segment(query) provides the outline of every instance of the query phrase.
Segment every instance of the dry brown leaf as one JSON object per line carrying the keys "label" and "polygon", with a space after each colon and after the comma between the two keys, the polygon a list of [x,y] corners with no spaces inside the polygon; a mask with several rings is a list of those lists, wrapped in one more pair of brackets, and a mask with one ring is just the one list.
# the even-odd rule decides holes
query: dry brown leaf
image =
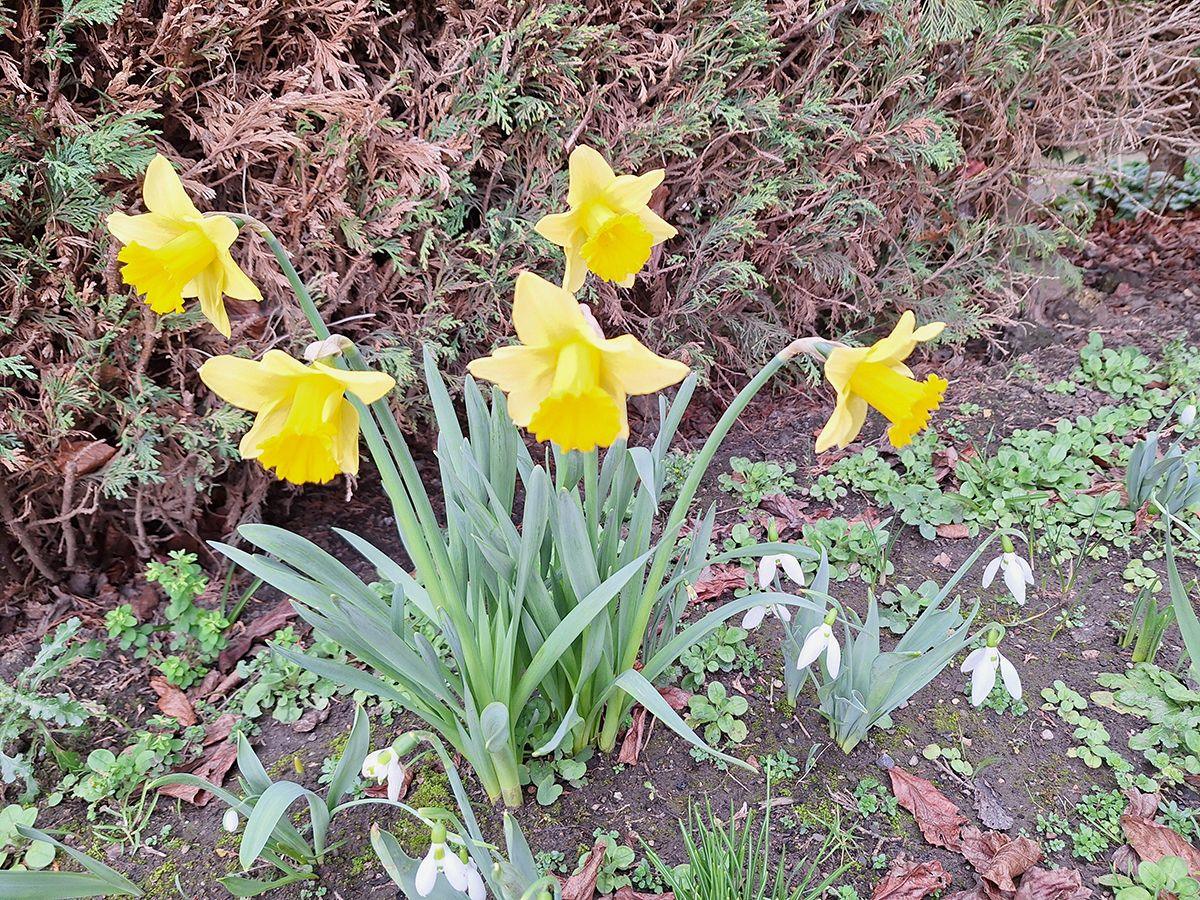
{"label": "dry brown leaf", "polygon": [[961,853],[985,881],[985,889],[992,886],[998,895],[1008,895],[1016,891],[1016,879],[1042,859],[1042,852],[1039,843],[1026,837],[1011,838],[998,832],[991,831],[983,832],[972,826],[961,829]]}
{"label": "dry brown leaf", "polygon": [[701,601],[713,600],[734,589],[745,585],[745,571],[740,565],[731,563],[710,565],[703,570],[697,582],[693,585],[696,595],[696,600]]}
{"label": "dry brown leaf", "polygon": [[674,900],[674,896],[673,892],[668,892],[660,894],[654,894],[635,891],[631,886],[625,886],[616,891],[612,896],[612,900]]}
{"label": "dry brown leaf", "polygon": [[1086,900],[1092,896],[1092,890],[1082,886],[1080,873],[1074,870],[1060,869],[1050,870],[1034,867],[1025,872],[1018,887],[1014,900]]}
{"label": "dry brown leaf", "polygon": [[[645,732],[648,719],[648,711],[639,705],[633,708],[631,725],[625,734],[619,754],[619,762],[624,765],[635,765],[645,744]],[[679,711],[686,707],[692,693],[675,686],[665,686],[657,690],[673,710]]]}
{"label": "dry brown leaf", "polygon": [[[226,740],[212,747],[195,763],[190,766],[181,768],[174,771],[189,771],[198,777],[205,779],[220,787],[237,757],[237,745],[231,741]],[[179,799],[203,808],[213,796],[210,792],[192,785],[172,784],[160,788],[158,793]]]}
{"label": "dry brown leaf", "polygon": [[876,886],[872,894],[872,900],[918,900],[932,893],[943,890],[951,884],[951,878],[940,862],[935,860],[923,862],[908,861],[901,855],[892,864],[887,874]]}
{"label": "dry brown leaf", "polygon": [[157,708],[164,714],[176,718],[182,726],[191,726],[197,724],[197,717],[192,704],[182,690],[175,686],[170,684],[165,677],[160,675],[151,677],[150,686],[158,696]]}
{"label": "dry brown leaf", "polygon": [[562,900],[592,900],[595,894],[595,885],[607,851],[607,842],[601,839],[592,848],[581,870],[571,876],[564,882],[562,892]]}
{"label": "dry brown leaf", "polygon": [[1166,856],[1180,857],[1187,863],[1189,875],[1200,876],[1200,851],[1175,831],[1150,819],[1157,806],[1157,795],[1146,795],[1131,791],[1130,796],[1130,807],[1121,818],[1122,829],[1128,843],[1141,861],[1157,861]]}
{"label": "dry brown leaf", "polygon": [[963,539],[970,537],[970,531],[967,525],[960,523],[950,523],[937,526],[936,531],[938,536],[945,539]]}
{"label": "dry brown leaf", "polygon": [[893,791],[900,805],[913,814],[924,837],[931,845],[959,850],[961,827],[968,822],[957,806],[928,781],[893,765],[888,771]]}
{"label": "dry brown leaf", "polygon": [[232,640],[218,658],[218,668],[223,672],[229,672],[238,661],[243,658],[256,642],[272,634],[278,629],[283,627],[295,616],[295,612],[289,600],[283,600],[267,612],[259,616],[248,625],[242,633]]}
{"label": "dry brown leaf", "polygon": [[99,440],[66,442],[56,456],[55,461],[60,471],[65,474],[72,468],[75,475],[80,476],[90,474],[100,469],[116,455],[117,450],[105,441]]}

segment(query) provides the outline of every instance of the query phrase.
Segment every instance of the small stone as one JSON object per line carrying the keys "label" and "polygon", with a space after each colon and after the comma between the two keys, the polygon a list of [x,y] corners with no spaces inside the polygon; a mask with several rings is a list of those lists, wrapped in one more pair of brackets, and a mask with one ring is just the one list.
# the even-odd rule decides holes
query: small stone
{"label": "small stone", "polygon": [[911,766],[916,766],[918,763],[918,756],[914,755],[910,757],[909,764]]}
{"label": "small stone", "polygon": [[1048,741],[1053,740],[1055,736],[1053,731],[1046,729],[1041,732],[1042,739]]}

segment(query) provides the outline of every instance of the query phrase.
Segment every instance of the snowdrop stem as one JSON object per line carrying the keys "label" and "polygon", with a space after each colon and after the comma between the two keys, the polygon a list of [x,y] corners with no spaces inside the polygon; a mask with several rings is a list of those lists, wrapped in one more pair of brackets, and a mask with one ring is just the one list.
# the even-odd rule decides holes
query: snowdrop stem
{"label": "snowdrop stem", "polygon": [[1003,638],[1005,631],[1004,627],[998,623],[992,622],[987,628],[987,647],[994,648],[998,646]]}
{"label": "snowdrop stem", "polygon": [[1015,547],[1010,537],[1006,534],[1001,533],[1001,543],[1003,552],[1008,553],[1015,553]]}
{"label": "snowdrop stem", "polygon": [[838,611],[836,607],[835,607],[828,610],[824,618],[824,624],[831,626],[837,621]]}

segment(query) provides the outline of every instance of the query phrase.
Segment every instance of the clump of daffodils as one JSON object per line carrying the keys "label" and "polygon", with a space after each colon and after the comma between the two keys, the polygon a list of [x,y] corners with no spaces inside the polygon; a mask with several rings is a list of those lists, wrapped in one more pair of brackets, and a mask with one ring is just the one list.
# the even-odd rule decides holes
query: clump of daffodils
{"label": "clump of daffodils", "polygon": [[148,306],[158,314],[182,312],[185,299],[198,298],[204,315],[226,338],[232,333],[223,297],[255,301],[263,299],[260,291],[233,260],[229,250],[239,234],[239,228],[227,215],[202,215],[188,196],[168,159],[157,154],[148,166],[143,183],[143,197],[148,213],[137,215],[114,212],[107,219],[108,230],[124,244],[118,255],[123,280],[144,296]]}
{"label": "clump of daffodils", "polygon": [[999,674],[1005,689],[1014,700],[1020,700],[1022,696],[1022,688],[1019,674],[1011,662],[997,649],[1003,636],[1003,629],[999,626],[993,626],[988,633],[986,645],[971,652],[964,661],[961,672],[971,675],[971,694],[970,701],[976,708],[984,703],[994,688]]}
{"label": "clump of daffodils", "polygon": [[1004,582],[1016,603],[1023,606],[1026,602],[1026,587],[1034,585],[1033,573],[1028,561],[1016,553],[1012,540],[1006,535],[1001,535],[1002,553],[989,562],[984,571],[981,586],[986,589],[992,584],[997,574],[1002,571]]}
{"label": "clump of daffodils", "polygon": [[922,381],[917,380],[905,362],[918,344],[937,338],[945,328],[944,322],[932,322],[915,329],[915,315],[906,310],[890,335],[868,347],[854,348],[836,345],[829,351],[824,364],[825,376],[836,391],[835,409],[818,437],[815,450],[820,453],[834,446],[845,448],[861,433],[869,408],[875,408],[889,420],[888,437],[893,447],[902,448],[927,426],[932,412],[938,409],[948,385],[946,380],[932,373]]}

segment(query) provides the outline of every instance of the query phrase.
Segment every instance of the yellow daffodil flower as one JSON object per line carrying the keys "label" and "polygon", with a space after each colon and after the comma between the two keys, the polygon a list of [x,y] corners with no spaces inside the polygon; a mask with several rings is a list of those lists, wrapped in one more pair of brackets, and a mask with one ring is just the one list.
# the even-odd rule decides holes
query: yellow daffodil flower
{"label": "yellow daffodil flower", "polygon": [[604,280],[631,288],[637,274],[649,259],[652,247],[676,235],[674,228],[649,209],[651,194],[664,178],[664,170],[658,169],[640,176],[628,175],[617,176],[601,155],[590,147],[578,146],[569,157],[568,212],[544,216],[535,227],[542,236],[565,249],[567,262],[562,287],[573,293],[582,287],[588,269]]}
{"label": "yellow daffodil flower", "polygon": [[114,211],[107,219],[107,229],[125,245],[118,254],[123,281],[139,292],[153,311],[160,314],[183,311],[184,298],[199,298],[203,314],[227,338],[231,328],[222,297],[258,301],[262,299],[259,289],[235,263],[228,250],[238,235],[238,227],[227,217],[219,215],[203,216],[191,201],[167,158],[157,154],[147,168],[143,185],[143,199],[149,212],[136,216]]}
{"label": "yellow daffodil flower", "polygon": [[630,334],[606,340],[588,309],[577,302],[572,294],[531,273],[521,273],[517,279],[512,319],[521,346],[500,347],[489,356],[472,361],[468,367],[472,375],[497,384],[508,396],[508,411],[514,423],[531,431],[539,441],[551,440],[562,449],[588,451],[628,436],[626,396],[653,393],[682,380],[689,370],[683,363],[658,357]]}
{"label": "yellow daffodil flower", "polygon": [[260,362],[227,355],[210,358],[200,369],[201,380],[221,398],[239,408],[258,413],[253,426],[241,439],[239,450],[244,459],[256,459],[266,468],[274,469],[279,478],[298,484],[327,482],[340,473],[357,474],[359,461],[359,415],[344,395],[348,391],[366,404],[382,398],[396,383],[385,373],[341,370],[321,361],[306,365],[277,350],[269,350]]}
{"label": "yellow daffodil flower", "polygon": [[836,407],[818,438],[815,450],[819,453],[835,445],[844,448],[860,434],[869,406],[879,410],[891,423],[887,434],[894,447],[903,447],[928,424],[930,414],[938,408],[948,384],[945,379],[933,374],[918,382],[903,361],[910,355],[917,344],[937,337],[946,326],[940,322],[930,323],[914,330],[915,316],[907,310],[889,336],[866,348],[836,347],[829,352],[824,365],[825,376],[837,392]]}

